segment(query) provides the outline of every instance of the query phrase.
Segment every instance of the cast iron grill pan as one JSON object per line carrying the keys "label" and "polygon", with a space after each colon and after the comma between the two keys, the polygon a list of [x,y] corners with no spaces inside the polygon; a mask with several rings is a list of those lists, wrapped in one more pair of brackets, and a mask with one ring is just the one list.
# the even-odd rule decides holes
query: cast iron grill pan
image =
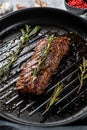
{"label": "cast iron grill pan", "polygon": [[[16,12],[8,15],[1,19],[0,24],[0,42],[1,40],[0,47],[0,67],[6,64],[6,60],[12,50],[16,50],[18,41],[19,40],[21,36],[20,32],[20,28],[24,28],[24,25],[27,24],[32,26],[32,28],[36,25],[40,25],[42,28],[39,33],[35,35],[31,38],[29,42],[26,43],[27,45],[23,50],[20,55],[19,58],[15,64],[12,68],[11,73],[8,79],[5,84],[0,84],[0,116],[10,121],[22,124],[31,125],[47,126],[64,125],[73,122],[86,116],[87,112],[87,81],[84,82],[84,85],[78,96],[77,93],[79,87],[79,83],[78,76],[79,70],[78,65],[83,62],[82,61],[83,57],[86,57],[87,53],[87,45],[86,41],[87,35],[87,22],[84,20],[76,16],[64,11],[56,9],[48,8],[32,8],[30,9],[26,9],[22,11]],[[31,95],[31,94],[26,97],[20,96],[17,92],[15,88],[15,84],[17,80],[20,73],[20,70],[25,62],[32,56],[35,47],[37,42],[41,39],[50,35],[52,34],[59,35],[64,35],[72,37],[70,48],[69,52],[68,52],[62,60],[60,64],[59,68],[57,72],[53,77],[51,83],[43,95],[37,96]],[[58,82],[66,84],[65,85],[64,89],[60,97],[60,98],[56,104],[52,107],[50,111],[46,113],[44,113],[46,105],[55,87],[57,86]],[[72,31],[74,33],[69,33]],[[71,20],[72,17],[72,22]]]}

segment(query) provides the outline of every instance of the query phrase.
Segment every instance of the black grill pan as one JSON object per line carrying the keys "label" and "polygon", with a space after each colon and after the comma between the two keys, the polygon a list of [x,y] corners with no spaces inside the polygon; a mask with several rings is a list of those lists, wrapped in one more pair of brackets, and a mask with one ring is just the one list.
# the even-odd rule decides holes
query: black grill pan
{"label": "black grill pan", "polygon": [[[79,83],[78,76],[79,70],[78,65],[82,62],[82,58],[87,56],[87,21],[83,19],[68,12],[62,10],[51,8],[29,8],[31,9],[27,9],[11,13],[4,17],[0,19],[0,66],[6,64],[6,60],[8,56],[9,58],[9,53],[17,48],[17,42],[21,36],[20,32],[20,28],[23,28],[25,24],[31,25],[33,27],[39,24],[42,28],[39,33],[31,38],[28,44],[30,45],[31,51],[28,50],[28,45],[22,52],[18,60],[13,67],[10,75],[7,81],[8,83],[4,84],[0,84],[0,116],[10,121],[15,122],[21,124],[29,125],[48,126],[65,125],[76,121],[83,118],[87,115],[87,81],[85,81],[84,86],[80,93],[77,96],[77,91],[79,87]],[[18,94],[15,89],[15,84],[20,73],[20,69],[23,64],[24,63],[30,58],[33,53],[34,47],[35,47],[37,42],[42,38],[49,35],[49,34],[53,33],[61,35],[68,35],[69,37],[71,31],[73,32],[71,37],[74,37],[70,46],[70,49],[66,56],[62,60],[58,71],[53,77],[52,83],[49,86],[46,91],[42,96],[36,97],[30,95],[29,97],[25,99],[23,98],[19,95]],[[53,91],[57,84],[57,82],[62,82],[66,83],[66,86],[65,86],[62,94],[61,95],[60,99],[48,113],[44,113],[45,107]]]}

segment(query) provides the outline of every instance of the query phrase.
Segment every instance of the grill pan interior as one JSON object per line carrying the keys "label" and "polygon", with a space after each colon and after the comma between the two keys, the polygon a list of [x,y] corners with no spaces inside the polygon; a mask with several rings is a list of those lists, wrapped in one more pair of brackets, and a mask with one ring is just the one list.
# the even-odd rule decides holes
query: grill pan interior
{"label": "grill pan interior", "polygon": [[[28,24],[32,26],[36,25],[40,25],[43,27],[42,28],[38,34],[33,36],[30,40],[30,41],[26,43],[27,45],[23,51],[21,53],[19,58],[13,67],[10,75],[7,81],[7,83],[1,84],[0,85],[0,115],[6,119],[17,123],[29,125],[31,124],[34,125],[47,126],[58,125],[62,125],[70,123],[86,115],[87,107],[87,87],[87,81],[85,81],[83,88],[79,94],[80,95],[77,95],[77,91],[79,87],[79,82],[78,77],[79,69],[78,67],[81,62],[82,64],[82,58],[87,56],[87,33],[86,35],[87,29],[87,22],[84,20],[76,16],[64,11],[56,9],[46,8],[39,8],[33,9],[27,9],[23,11],[16,12],[7,16],[0,21],[0,28],[1,26],[0,35],[1,42],[0,45],[0,67],[6,64],[6,58],[9,57],[9,53],[13,50],[16,50],[17,46],[17,43],[21,36],[20,32],[20,28],[23,28],[25,24]],[[31,56],[33,54],[34,48],[36,44],[41,38],[46,37],[54,32],[57,35],[70,35],[72,38],[69,52],[66,55],[61,62],[61,63],[57,72],[53,77],[52,79],[53,79],[51,83],[44,94],[40,96],[35,96],[29,95],[25,98],[19,95],[16,90],[15,88],[15,84],[20,73],[20,70],[23,65]],[[62,81],[65,85],[64,89],[61,95],[60,94],[60,99],[50,111],[46,114],[44,114],[44,111],[47,103],[54,89],[57,85],[58,82],[62,83]],[[72,31],[73,33],[71,34],[68,32]],[[13,17],[15,17],[15,20],[12,20]],[[72,24],[71,21],[71,16],[72,18]]]}

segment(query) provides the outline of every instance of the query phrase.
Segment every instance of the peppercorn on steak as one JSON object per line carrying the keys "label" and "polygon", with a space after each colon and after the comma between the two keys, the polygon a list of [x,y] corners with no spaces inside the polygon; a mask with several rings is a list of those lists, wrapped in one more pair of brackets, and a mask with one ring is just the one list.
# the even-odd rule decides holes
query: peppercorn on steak
{"label": "peppercorn on steak", "polygon": [[38,95],[44,93],[44,92],[48,85],[52,77],[52,76],[56,71],[57,70],[61,60],[65,54],[66,54],[69,49],[70,38],[63,36],[55,37],[52,35],[49,39],[45,38],[39,41],[36,46],[35,49],[35,50],[32,56],[25,64],[22,69],[22,71],[20,75],[16,84],[16,89],[20,91],[22,93],[30,93]]}

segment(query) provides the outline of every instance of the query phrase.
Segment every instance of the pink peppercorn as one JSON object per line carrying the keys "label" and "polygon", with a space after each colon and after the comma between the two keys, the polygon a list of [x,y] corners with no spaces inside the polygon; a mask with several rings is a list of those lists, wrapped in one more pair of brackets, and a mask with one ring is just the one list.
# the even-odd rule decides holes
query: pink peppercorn
{"label": "pink peppercorn", "polygon": [[85,0],[68,0],[68,4],[71,6],[73,6],[77,8],[87,8],[87,3],[85,2],[83,1]]}

